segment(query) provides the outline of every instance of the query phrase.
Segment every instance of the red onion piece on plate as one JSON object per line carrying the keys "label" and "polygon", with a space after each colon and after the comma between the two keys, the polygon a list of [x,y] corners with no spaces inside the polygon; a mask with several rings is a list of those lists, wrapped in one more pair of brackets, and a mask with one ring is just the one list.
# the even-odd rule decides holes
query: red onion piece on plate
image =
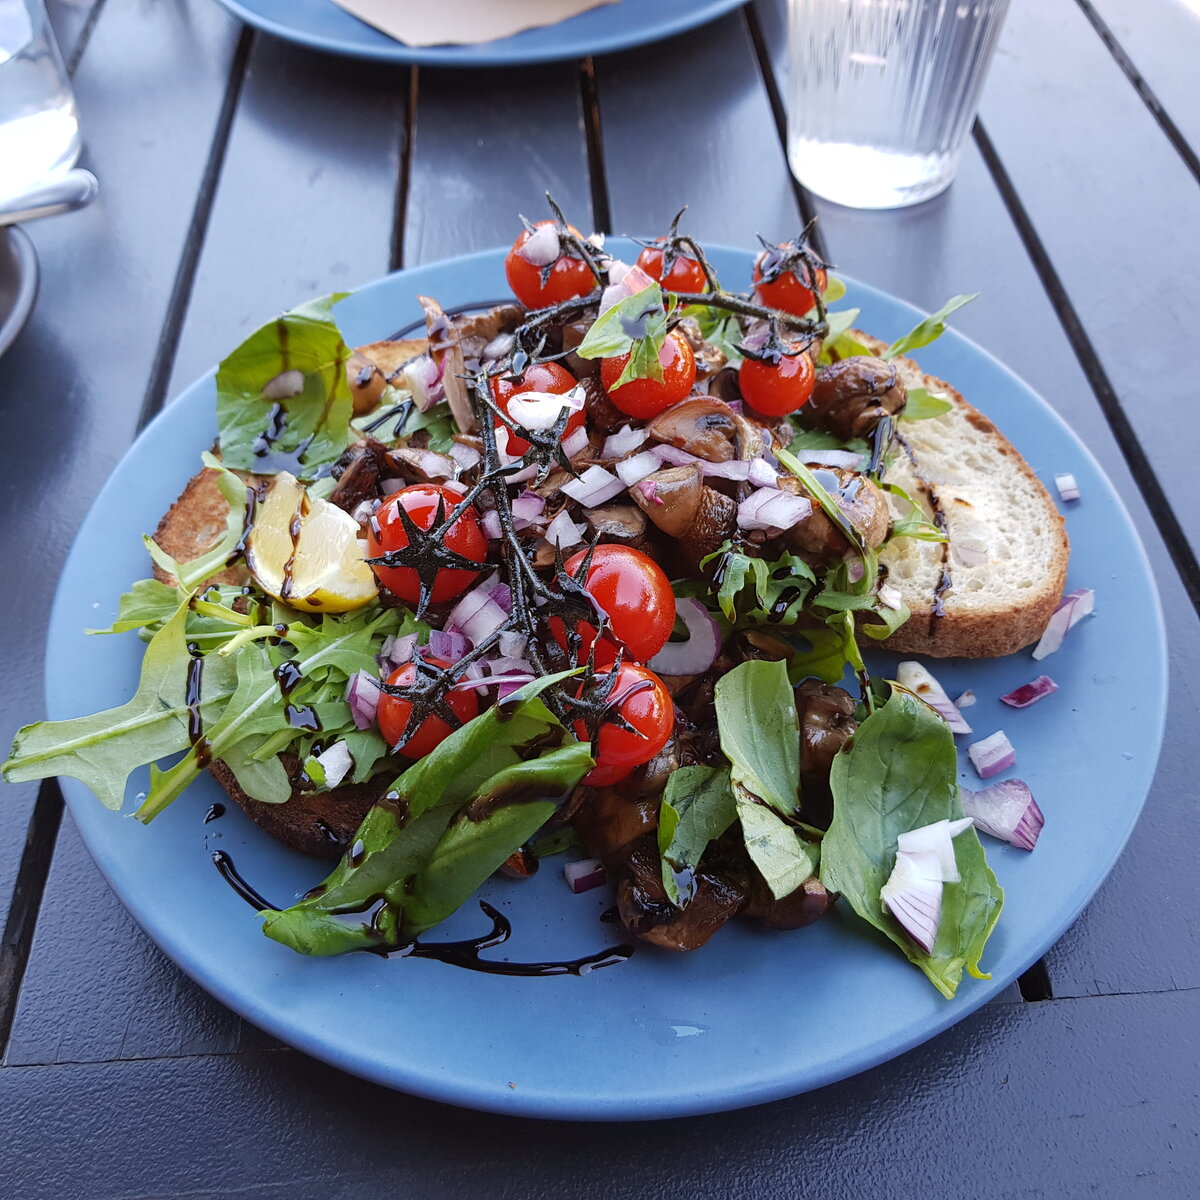
{"label": "red onion piece on plate", "polygon": [[750,462],[748,470],[748,481],[756,487],[777,487],[779,478],[777,470],[763,458],[756,458]]}
{"label": "red onion piece on plate", "polygon": [[561,440],[561,445],[564,453],[569,459],[585,450],[589,445],[589,440],[586,428],[580,427],[567,433]]}
{"label": "red onion piece on plate", "polygon": [[940,922],[943,886],[938,855],[932,851],[912,852],[900,851],[897,855],[893,870],[881,890],[880,897],[883,907],[892,914],[909,935],[925,953],[932,953]]}
{"label": "red onion piece on plate", "polygon": [[1004,732],[1000,730],[986,738],[968,747],[968,756],[978,775],[982,778],[987,778],[1014,765],[1016,760],[1015,750]]}
{"label": "red onion piece on plate", "polygon": [[534,492],[526,490],[512,500],[510,506],[513,517],[522,521],[533,522],[543,514],[545,506],[545,500]]}
{"label": "red onion piece on plate", "polygon": [[977,698],[973,690],[967,689],[958,696],[954,701],[955,706],[960,710],[967,707],[974,706],[977,702]]}
{"label": "red onion piece on plate", "polygon": [[774,488],[763,487],[755,491],[739,504],[737,515],[737,524],[744,529],[790,528],[811,514],[813,503],[807,498]]}
{"label": "red onion piece on plate", "polygon": [[1066,595],[1052,616],[1040,640],[1032,653],[1034,660],[1040,660],[1059,649],[1068,632],[1081,620],[1094,611],[1094,592],[1090,589],[1079,589]]}
{"label": "red onion piece on plate", "polygon": [[601,886],[607,881],[607,870],[599,859],[587,859],[576,862],[571,862],[564,865],[564,878],[575,894],[580,894]]}
{"label": "red onion piece on plate", "polygon": [[1062,501],[1076,501],[1080,499],[1080,492],[1074,475],[1069,473],[1054,475],[1056,488]]}
{"label": "red onion piece on plate", "polygon": [[491,509],[482,514],[480,521],[480,530],[488,540],[499,540],[503,535],[501,520],[497,510]]}
{"label": "red onion piece on plate", "polygon": [[362,669],[348,679],[345,696],[355,727],[360,730],[370,728],[374,722],[380,693],[380,680]]}
{"label": "red onion piece on plate", "polygon": [[587,468],[578,478],[570,480],[562,485],[562,491],[585,507],[593,507],[603,503],[625,490],[625,484],[616,476],[596,464]]}
{"label": "red onion piece on plate", "polygon": [[952,821],[944,819],[899,835],[897,842],[898,852],[909,855],[930,852],[936,855],[941,882],[959,882],[961,878],[957,866],[952,839],[972,825],[970,816]]}
{"label": "red onion piece on plate", "polygon": [[1014,708],[1022,708],[1027,707],[1042,698],[1058,690],[1057,684],[1048,676],[1041,675],[1032,681],[1000,697],[1002,702]]}
{"label": "red onion piece on plate", "polygon": [[964,810],[972,819],[977,828],[1020,849],[1032,851],[1044,825],[1044,817],[1027,784],[1015,779],[998,782],[978,791],[960,788],[960,797]]}
{"label": "red onion piece on plate", "polygon": [[905,661],[898,664],[896,677],[899,684],[926,702],[942,716],[955,734],[968,734],[972,732],[972,728],[933,675],[923,664],[915,661]]}
{"label": "red onion piece on plate", "polygon": [[435,629],[431,631],[428,645],[430,653],[433,657],[439,658],[452,664],[458,662],[466,653],[468,648],[467,639],[463,633]]}
{"label": "red onion piece on plate", "polygon": [[658,674],[680,676],[700,674],[708,669],[716,659],[721,645],[720,628],[702,602],[695,598],[684,598],[676,600],[676,614],[683,620],[688,632],[687,641],[669,642],[646,665]]}

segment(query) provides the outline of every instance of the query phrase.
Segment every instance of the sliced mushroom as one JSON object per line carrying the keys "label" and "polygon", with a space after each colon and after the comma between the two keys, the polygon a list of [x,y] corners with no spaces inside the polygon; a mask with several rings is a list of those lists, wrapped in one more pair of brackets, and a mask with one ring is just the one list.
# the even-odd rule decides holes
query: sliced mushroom
{"label": "sliced mushroom", "polygon": [[770,928],[781,930],[797,929],[812,923],[824,916],[834,906],[838,894],[827,892],[817,876],[812,876],[793,892],[776,900],[764,882],[757,880],[753,883],[748,904],[743,911],[745,916],[759,920]]}
{"label": "sliced mushroom", "polygon": [[696,463],[682,466],[666,468],[655,472],[630,489],[630,494],[639,507],[659,529],[672,538],[683,539],[693,527],[700,511],[704,488],[702,470]]}
{"label": "sliced mushroom", "polygon": [[424,483],[455,478],[458,472],[458,465],[452,457],[430,450],[407,447],[391,451],[388,456],[396,472],[407,484]]}
{"label": "sliced mushroom", "polygon": [[740,377],[737,367],[726,365],[709,380],[708,387],[708,395],[728,402],[741,402],[743,398],[740,387]]}
{"label": "sliced mushroom", "polygon": [[723,543],[733,535],[736,530],[737,502],[712,487],[704,486],[701,493],[701,501],[693,524],[679,542],[692,570],[698,570],[701,560],[718,550]]}
{"label": "sliced mushroom", "polygon": [[666,409],[651,420],[646,427],[649,437],[653,440],[665,443],[714,463],[728,462],[736,457],[734,442],[736,433],[735,414],[725,402],[710,396],[696,395],[684,399]]}
{"label": "sliced mushroom", "polygon": [[800,758],[802,803],[806,820],[824,829],[832,818],[833,802],[829,779],[834,757],[856,731],[855,701],[844,689],[812,679],[803,681],[796,690],[796,701],[801,734]]}
{"label": "sliced mushroom", "polygon": [[898,414],[906,404],[907,390],[895,363],[871,356],[855,355],[818,370],[811,400],[794,415],[804,427],[826,429],[843,439],[868,436],[883,417]]}
{"label": "sliced mushroom", "polygon": [[589,854],[609,862],[620,857],[623,851],[638,839],[656,829],[660,804],[658,795],[633,800],[622,788],[597,788],[574,815],[573,824],[584,848]]}
{"label": "sliced mushroom", "polygon": [[591,535],[598,538],[600,542],[619,543],[639,548],[646,542],[647,519],[644,513],[634,504],[615,503],[585,511],[585,518]]}
{"label": "sliced mushroom", "polygon": [[692,350],[696,365],[696,377],[701,380],[717,373],[726,365],[727,355],[717,347],[704,339],[701,333],[699,325],[693,318],[685,318],[679,322],[677,329],[682,334]]}
{"label": "sliced mushroom", "polygon": [[452,323],[461,340],[481,338],[485,344],[495,338],[498,334],[512,332],[521,322],[526,314],[522,307],[514,303],[500,305],[481,313],[461,314],[452,318]]}
{"label": "sliced mushroom", "polygon": [[581,377],[580,381],[584,387],[585,399],[585,411],[589,427],[603,434],[615,433],[630,421],[629,416],[618,409],[609,398],[597,376]]}
{"label": "sliced mushroom", "polygon": [[[849,523],[868,546],[877,547],[885,541],[890,525],[890,513],[885,496],[873,481],[858,472],[824,467],[813,469],[813,474],[838,505]],[[815,562],[839,557],[851,548],[849,538],[816,503],[808,517],[782,534],[786,548]],[[778,488],[800,495],[808,495],[800,481],[792,476],[780,476]]]}
{"label": "sliced mushroom", "polygon": [[473,433],[478,427],[463,378],[465,371],[465,363],[458,332],[437,301],[427,296],[417,296],[425,314],[430,354],[439,366],[444,393],[459,432]]}
{"label": "sliced mushroom", "polygon": [[347,361],[346,371],[352,397],[354,416],[361,416],[370,412],[377,406],[387,384],[384,374],[374,362],[356,350]]}
{"label": "sliced mushroom", "polygon": [[363,500],[372,499],[379,494],[379,483],[381,478],[391,474],[386,446],[372,438],[368,438],[348,448],[334,465],[332,473],[338,482],[329,498],[330,502],[348,512],[352,512]]}
{"label": "sliced mushroom", "polygon": [[770,450],[777,440],[784,445],[791,440],[789,436],[776,439],[771,429],[755,419],[740,414],[735,417],[735,437],[734,444],[737,458],[747,460],[763,456]]}

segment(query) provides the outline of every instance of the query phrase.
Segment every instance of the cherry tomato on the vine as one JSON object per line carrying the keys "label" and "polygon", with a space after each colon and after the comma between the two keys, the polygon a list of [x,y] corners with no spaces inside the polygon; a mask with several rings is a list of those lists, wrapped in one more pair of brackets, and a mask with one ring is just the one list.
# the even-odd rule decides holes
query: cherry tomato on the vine
{"label": "cherry tomato on the vine", "polygon": [[[514,397],[526,393],[544,393],[565,395],[577,387],[577,380],[564,368],[554,363],[532,364],[517,381],[497,377],[493,378],[491,385],[493,396],[498,406],[510,415],[509,402]],[[522,456],[529,448],[530,442],[513,434],[497,420],[495,424],[497,429],[505,429],[508,435],[507,450],[512,456]],[[585,425],[585,412],[581,409],[569,417],[563,435],[564,439],[573,431]]]}
{"label": "cherry tomato on the vine", "polygon": [[[379,697],[376,718],[380,733],[390,747],[394,747],[406,730],[413,706],[408,699],[383,692]],[[399,752],[410,759],[423,758],[454,731],[443,718],[431,714],[425,718]],[[446,694],[446,703],[463,724],[475,717],[480,709],[475,689],[450,690]],[[390,685],[406,686],[413,684],[417,677],[417,667],[410,661],[396,669],[385,681]],[[426,661],[443,669],[452,665],[445,660],[427,657]]]}
{"label": "cherry tomato on the vine", "polygon": [[[454,489],[432,484],[419,484],[404,488],[385,501],[368,524],[368,557],[376,557],[408,546],[409,538],[398,512],[401,505],[418,529],[427,531],[435,525],[440,500],[447,516],[463,498]],[[471,506],[452,524],[444,536],[444,545],[450,550],[482,565],[487,554],[487,540],[480,527],[479,513]],[[379,564],[372,567],[380,584],[406,603],[416,604],[420,597],[420,578],[416,569],[408,566],[389,567]],[[477,579],[478,572],[456,568],[442,568],[437,574],[432,587],[431,602],[438,603],[460,596]]]}
{"label": "cherry tomato on the vine", "polygon": [[781,357],[777,364],[746,358],[739,369],[740,388],[745,401],[759,413],[770,416],[780,416],[794,412],[805,405],[812,395],[815,379],[814,363],[808,353],[802,352]]}
{"label": "cherry tomato on the vine", "polygon": [[676,257],[664,279],[663,272],[664,251],[661,247],[650,246],[642,249],[637,260],[637,266],[662,285],[667,290],[682,293],[701,293],[707,290],[708,284],[703,267],[694,259],[683,256]]}
{"label": "cherry tomato on the vine", "polygon": [[[613,638],[602,637],[596,648],[595,663],[597,667],[608,666],[616,659],[617,641],[625,647],[625,658],[645,663],[659,652],[669,639],[676,617],[675,598],[667,576],[655,562],[640,551],[621,545],[603,544],[595,547],[586,578],[580,580],[608,619],[607,629]],[[581,639],[579,662],[585,662],[597,633],[593,626],[581,620],[576,627]],[[564,565],[568,574],[578,579],[588,551],[581,551],[567,559]],[[560,618],[551,618],[551,633],[561,647],[566,648],[565,630]]]}
{"label": "cherry tomato on the vine", "polygon": [[[546,283],[542,283],[542,268],[527,261],[519,252],[533,234],[528,230],[521,230],[505,260],[505,274],[513,293],[522,304],[531,309],[547,307],[575,297],[587,295],[597,287],[595,276],[586,262],[566,254],[561,255],[551,266]],[[556,224],[552,221],[535,222],[535,228]],[[580,236],[579,231],[572,226],[567,226],[571,233]]]}
{"label": "cherry tomato on the vine", "polygon": [[[632,732],[610,723],[601,726],[593,747],[596,766],[583,777],[582,783],[592,786],[606,786],[625,778],[635,767],[651,760],[668,742],[674,726],[674,705],[659,676],[639,664],[623,663],[608,699],[612,712],[623,718],[637,732]],[[582,741],[589,737],[584,721],[575,724],[575,734]]]}
{"label": "cherry tomato on the vine", "polygon": [[601,359],[601,381],[610,399],[619,410],[635,418],[648,419],[690,394],[696,375],[696,366],[693,351],[684,336],[673,329],[667,336],[658,357],[663,371],[663,381],[646,378],[631,379],[619,387],[614,387],[630,356],[626,354]]}
{"label": "cherry tomato on the vine", "polygon": [[[764,281],[763,264],[771,252],[765,251],[756,262],[753,273],[754,288],[758,300],[766,306],[802,317],[808,314],[815,305],[812,268],[806,264],[799,266],[800,275],[793,270],[785,271],[772,280]],[[822,267],[818,267],[815,272],[818,291],[823,292],[827,285],[827,271]]]}

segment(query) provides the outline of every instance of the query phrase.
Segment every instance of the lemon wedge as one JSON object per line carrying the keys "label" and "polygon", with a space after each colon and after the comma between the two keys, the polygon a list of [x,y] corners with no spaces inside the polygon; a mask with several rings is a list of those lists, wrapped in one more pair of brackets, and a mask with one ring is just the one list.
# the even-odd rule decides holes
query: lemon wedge
{"label": "lemon wedge", "polygon": [[377,584],[360,544],[358,523],[346,512],[324,500],[309,496],[305,488],[289,472],[278,473],[257,507],[246,541],[245,560],[258,585],[269,595],[297,609],[316,612],[346,612],[366,605],[377,597]]}

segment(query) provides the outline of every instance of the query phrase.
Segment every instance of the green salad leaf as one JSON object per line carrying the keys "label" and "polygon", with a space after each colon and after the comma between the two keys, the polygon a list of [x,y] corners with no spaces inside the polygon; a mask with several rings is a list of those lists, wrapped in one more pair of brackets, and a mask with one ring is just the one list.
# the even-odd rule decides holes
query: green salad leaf
{"label": "green salad leaf", "polygon": [[662,879],[669,901],[680,907],[685,906],[694,893],[694,873],[708,844],[725,832],[735,819],[736,813],[729,769],[696,765],[681,768],[671,774],[661,801],[658,831],[658,842],[662,865]]}
{"label": "green salad leaf", "polygon": [[634,379],[647,378],[662,381],[663,372],[659,357],[667,336],[668,319],[674,310],[674,299],[664,308],[664,293],[656,282],[647,287],[619,301],[594,322],[576,352],[581,358],[592,359],[629,354],[629,360],[613,385],[613,390]]}
{"label": "green salad leaf", "polygon": [[90,634],[105,634],[125,632],[150,626],[158,626],[167,621],[179,609],[181,597],[176,588],[152,578],[137,581],[132,585],[131,590],[120,597],[117,617],[113,624],[106,628],[85,630]]}
{"label": "green salad leaf", "polygon": [[772,809],[758,802],[739,785],[736,789],[736,811],[742,827],[745,846],[753,862],[777,901],[791,894],[816,872],[818,857],[817,848],[803,841],[795,829],[789,825]]}
{"label": "green salad leaf", "polygon": [[286,469],[306,483],[317,478],[322,468],[334,463],[355,437],[351,429],[352,399],[345,368],[350,354],[331,312],[346,293],[335,293],[300,306],[258,329],[220,364],[216,379],[220,455],[227,468],[269,474]]}
{"label": "green salad leaf", "polygon": [[740,664],[716,682],[715,703],[721,749],[731,763],[731,781],[787,817],[795,813],[799,805],[799,727],[795,700],[784,662],[752,660]]}
{"label": "green salad leaf", "polygon": [[401,944],[458,907],[510,854],[522,845],[556,807],[549,798],[567,793],[593,764],[587,744],[576,742],[537,697],[542,690],[575,672],[565,672],[528,683],[503,704],[489,709],[457,730],[403,774],[363,821],[349,850],[326,881],[289,909],[267,912],[264,929],[268,936],[305,954],[326,955]]}
{"label": "green salad leaf", "polygon": [[922,386],[907,389],[907,400],[900,415],[901,419],[910,421],[928,419],[942,415],[953,408],[953,402],[942,393],[930,391]]}
{"label": "green salad leaf", "polygon": [[955,296],[935,313],[925,318],[908,333],[891,344],[881,355],[884,359],[891,359],[928,345],[938,338],[945,330],[947,317],[977,297],[979,293]]}
{"label": "green salad leaf", "polygon": [[695,319],[702,338],[724,353],[728,364],[735,365],[744,357],[737,345],[743,337],[737,314],[711,306],[699,305],[686,305],[680,311],[680,317]]}
{"label": "green salad leaf", "polygon": [[821,881],[828,890],[843,894],[856,913],[892,940],[946,997],[953,997],[964,968],[976,978],[987,978],[978,970],[983,949],[999,915],[1004,895],[991,871],[975,830],[969,829],[955,839],[954,849],[961,882],[944,885],[941,923],[933,953],[926,955],[882,907],[880,893],[894,866],[898,835],[945,818],[953,820],[963,816],[957,785],[957,760],[953,737],[944,721],[919,699],[895,687],[889,699],[862,723],[853,737],[835,758],[830,781],[834,799],[834,816],[821,847]]}

